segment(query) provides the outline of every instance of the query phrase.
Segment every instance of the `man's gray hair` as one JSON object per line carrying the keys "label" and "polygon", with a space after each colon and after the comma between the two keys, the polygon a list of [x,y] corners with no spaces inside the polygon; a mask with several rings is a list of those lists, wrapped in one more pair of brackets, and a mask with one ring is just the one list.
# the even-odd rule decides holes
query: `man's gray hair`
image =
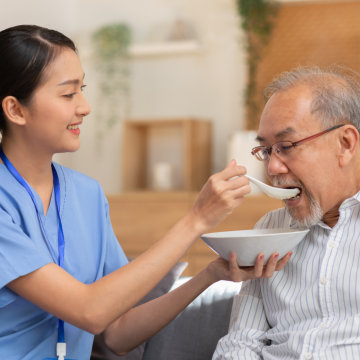
{"label": "man's gray hair", "polygon": [[340,123],[352,123],[360,132],[360,75],[348,68],[343,66],[336,65],[327,68],[315,67],[300,67],[293,70],[284,72],[274,79],[264,90],[264,96],[268,99],[277,92],[287,90],[298,85],[304,85],[309,87],[313,94],[313,99],[311,107],[311,112],[317,115],[323,123],[324,127],[330,127]]}

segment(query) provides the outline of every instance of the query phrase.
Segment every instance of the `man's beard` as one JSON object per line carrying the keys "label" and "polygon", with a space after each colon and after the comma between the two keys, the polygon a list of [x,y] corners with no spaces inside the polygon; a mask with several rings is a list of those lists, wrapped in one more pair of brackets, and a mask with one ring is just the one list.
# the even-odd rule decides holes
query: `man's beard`
{"label": "man's beard", "polygon": [[306,196],[309,200],[310,207],[309,208],[309,214],[304,217],[300,217],[297,213],[296,208],[290,208],[286,207],[291,217],[298,227],[303,228],[303,227],[308,228],[319,223],[323,217],[323,212],[320,205],[312,196],[308,191],[302,182],[298,181],[293,181],[290,183],[285,180],[279,176],[274,176],[272,180],[274,186],[297,186],[301,187],[302,191],[302,196]]}

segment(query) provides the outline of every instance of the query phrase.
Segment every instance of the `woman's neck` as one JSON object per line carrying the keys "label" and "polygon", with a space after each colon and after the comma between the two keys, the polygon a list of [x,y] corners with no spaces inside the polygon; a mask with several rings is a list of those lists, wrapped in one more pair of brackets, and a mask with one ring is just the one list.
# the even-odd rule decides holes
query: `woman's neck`
{"label": "woman's neck", "polygon": [[3,137],[2,142],[2,148],[5,155],[23,178],[29,183],[38,194],[43,202],[44,212],[46,214],[51,198],[53,186],[53,176],[51,166],[52,156],[41,153],[33,148],[25,146],[21,142],[17,143],[13,141],[9,141]]}
{"label": "woman's neck", "polygon": [[52,175],[51,166],[52,156],[41,153],[32,147],[24,146],[21,142],[7,141],[6,137],[3,137],[1,145],[6,156],[23,178],[33,186],[40,185],[49,181],[49,178],[52,182]]}

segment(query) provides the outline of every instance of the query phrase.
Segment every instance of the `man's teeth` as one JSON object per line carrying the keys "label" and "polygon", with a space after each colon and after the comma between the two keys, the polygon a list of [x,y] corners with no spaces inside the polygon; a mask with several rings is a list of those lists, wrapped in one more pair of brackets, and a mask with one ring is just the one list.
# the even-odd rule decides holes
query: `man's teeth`
{"label": "man's teeth", "polygon": [[295,199],[299,198],[301,194],[301,189],[298,194],[291,198],[291,199]]}
{"label": "man's teeth", "polygon": [[67,128],[71,130],[79,129],[77,128],[80,126],[77,125],[69,125]]}

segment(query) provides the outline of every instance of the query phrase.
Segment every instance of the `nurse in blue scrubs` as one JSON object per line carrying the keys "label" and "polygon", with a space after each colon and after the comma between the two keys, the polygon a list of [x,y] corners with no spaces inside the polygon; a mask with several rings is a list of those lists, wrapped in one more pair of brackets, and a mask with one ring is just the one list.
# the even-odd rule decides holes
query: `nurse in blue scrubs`
{"label": "nurse in blue scrubs", "polygon": [[285,265],[291,254],[278,261],[275,253],[265,266],[261,253],[254,268],[240,269],[233,254],[229,263],[219,258],[182,287],[156,300],[137,307],[133,306],[150,291],[181,257],[200,235],[216,225],[239,204],[250,189],[246,178],[228,179],[244,174],[245,170],[233,161],[222,171],[212,176],[204,186],[192,208],[187,215],[172,227],[167,234],[148,250],[129,264],[114,234],[110,221],[108,203],[100,186],[96,181],[80,173],[51,161],[55,153],[76,151],[80,145],[80,127],[91,110],[82,93],[85,86],[84,73],[73,42],[60,32],[29,25],[10,28],[0,31],[0,131],[2,135],[0,170],[0,359],[13,360],[72,359],[89,360],[94,335],[103,332],[108,345],[117,353],[125,353],[152,335],[170,321],[199,294],[211,284],[221,279],[240,281],[263,276],[268,277]]}

